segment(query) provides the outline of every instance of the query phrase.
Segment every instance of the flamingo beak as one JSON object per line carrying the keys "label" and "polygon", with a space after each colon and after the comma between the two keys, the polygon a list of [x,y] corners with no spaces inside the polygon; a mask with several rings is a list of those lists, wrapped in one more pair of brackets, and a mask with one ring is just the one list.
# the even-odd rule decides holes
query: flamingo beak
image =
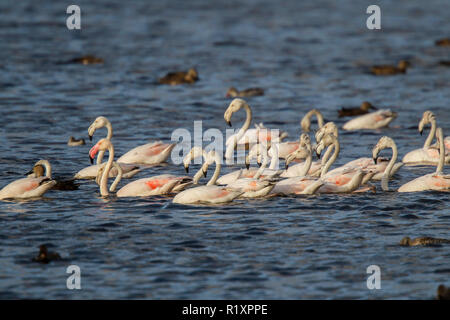
{"label": "flamingo beak", "polygon": [[185,168],[186,173],[189,173],[189,166],[185,166],[184,168]]}
{"label": "flamingo beak", "polygon": [[89,135],[89,140],[92,141],[92,137],[93,139],[92,135]]}
{"label": "flamingo beak", "polygon": [[232,127],[231,121],[227,121],[228,126],[231,127]]}
{"label": "flamingo beak", "polygon": [[378,156],[373,158],[374,164],[378,164],[377,163]]}
{"label": "flamingo beak", "polygon": [[422,137],[423,131],[423,130],[420,130],[420,134]]}
{"label": "flamingo beak", "polygon": [[95,156],[98,152],[99,151],[99,147],[97,143],[96,145],[95,145],[90,149],[89,153],[89,157],[91,164],[93,164]]}
{"label": "flamingo beak", "polygon": [[207,171],[203,171],[203,174],[206,179],[207,176]]}
{"label": "flamingo beak", "polygon": [[257,162],[258,167],[261,167],[262,165],[262,163],[258,161]]}
{"label": "flamingo beak", "polygon": [[321,157],[321,153],[317,152],[317,149],[315,152],[318,159],[322,158]]}
{"label": "flamingo beak", "polygon": [[289,165],[287,162],[285,165],[285,169],[287,172]]}

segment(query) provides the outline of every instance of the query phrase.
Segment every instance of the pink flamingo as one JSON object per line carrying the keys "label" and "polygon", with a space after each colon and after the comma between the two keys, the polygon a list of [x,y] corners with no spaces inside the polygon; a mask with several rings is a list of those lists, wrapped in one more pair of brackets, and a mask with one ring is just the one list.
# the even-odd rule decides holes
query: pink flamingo
{"label": "pink flamingo", "polygon": [[[170,192],[178,185],[186,183],[192,179],[186,176],[180,177],[167,174],[147,178],[139,179],[128,184],[121,188],[116,194],[119,197],[142,197],[146,196],[166,194]],[[100,182],[100,194],[103,196],[108,196],[109,192],[107,186],[107,181],[111,167],[113,166],[114,156],[114,147],[109,139],[105,138],[100,140],[97,144],[93,146],[89,152],[90,159],[93,159],[99,151],[107,151],[108,149],[109,155],[108,160],[105,166]]]}

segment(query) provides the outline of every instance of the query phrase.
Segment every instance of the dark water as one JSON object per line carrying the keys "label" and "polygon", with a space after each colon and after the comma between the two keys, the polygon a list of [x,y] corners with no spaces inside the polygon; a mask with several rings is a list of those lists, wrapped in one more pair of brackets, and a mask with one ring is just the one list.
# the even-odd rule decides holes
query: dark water
{"label": "dark water", "polygon": [[[39,158],[51,161],[55,176],[70,176],[88,164],[87,153],[92,144],[74,148],[65,145],[70,135],[87,138],[87,126],[100,114],[111,119],[117,155],[152,138],[169,141],[173,129],[183,127],[193,131],[193,120],[203,120],[203,128],[227,128],[222,115],[229,102],[224,96],[228,86],[267,88],[266,95],[248,100],[254,111],[254,121],[288,131],[292,140],[300,135],[299,122],[304,113],[314,107],[322,111],[326,119],[342,124],[335,111],[344,105],[358,105],[365,99],[380,107],[391,107],[400,114],[388,130],[368,132],[341,133],[342,150],[336,166],[361,156],[370,156],[371,148],[383,134],[395,139],[401,155],[424,144],[416,128],[424,110],[433,109],[446,135],[450,135],[450,68],[438,65],[438,60],[450,60],[450,49],[433,46],[436,39],[450,36],[450,1],[436,1],[378,1],[382,11],[382,31],[368,31],[365,10],[372,2],[298,1],[228,1],[219,2],[199,1],[95,1],[77,1],[82,10],[82,31],[69,31],[65,26],[65,4],[47,1],[1,1],[0,8],[0,187],[23,176]],[[262,299],[347,298],[432,299],[439,283],[448,283],[450,255],[449,246],[405,248],[397,245],[403,236],[449,237],[450,215],[447,193],[400,194],[378,190],[376,194],[328,195],[236,201],[225,206],[179,206],[164,196],[139,199],[102,199],[95,183],[83,181],[78,192],[50,191],[38,202],[0,202],[0,298],[149,298]],[[196,66],[202,80],[192,86],[155,86],[155,80],[170,70],[185,69]],[[369,65],[394,62],[408,58],[414,67],[404,76],[377,78],[364,73]],[[42,243],[50,244],[65,260],[43,266],[30,261]],[[413,178],[434,171],[433,167],[404,167],[390,184],[393,189]],[[104,65],[62,65],[57,62],[91,53],[105,59]],[[67,265],[80,265],[82,290],[66,290]],[[375,264],[381,268],[381,290],[366,289],[366,267]],[[172,165],[147,169],[134,178],[164,173],[183,174],[183,167]],[[244,119],[243,113],[232,118],[236,125]],[[105,134],[104,129],[95,134],[96,140]]]}

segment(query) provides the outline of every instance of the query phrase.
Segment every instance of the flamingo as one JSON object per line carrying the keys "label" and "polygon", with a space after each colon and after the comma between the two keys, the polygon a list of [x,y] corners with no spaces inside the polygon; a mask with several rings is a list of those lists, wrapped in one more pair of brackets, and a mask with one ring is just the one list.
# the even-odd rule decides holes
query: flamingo
{"label": "flamingo", "polygon": [[382,109],[377,111],[360,116],[348,121],[344,125],[342,129],[352,131],[352,130],[371,129],[377,129],[385,127],[397,117],[397,113],[393,112],[389,109]]}
{"label": "flamingo", "polygon": [[245,100],[236,97],[229,105],[224,114],[224,119],[231,128],[231,116],[242,108],[246,111],[246,121],[238,133],[231,135],[226,142],[226,151],[225,156],[227,164],[232,164],[234,149],[239,145],[243,145],[250,146],[258,141],[262,142],[263,141],[268,142],[273,140],[280,141],[288,135],[284,132],[275,137],[272,137],[272,133],[269,134],[268,129],[264,127],[262,123],[258,125],[253,129],[249,129],[252,119],[252,110]]}
{"label": "flamingo", "polygon": [[[423,114],[418,126],[419,131],[422,136],[423,130],[425,125],[431,124],[431,129],[429,134],[422,148],[414,150],[409,152],[403,157],[402,162],[409,165],[413,165],[417,164],[424,165],[436,165],[439,161],[440,155],[437,149],[433,148],[430,148],[432,141],[436,134],[436,126],[437,128],[436,118],[433,112],[426,110]],[[445,149],[445,163],[450,163],[450,156],[449,152],[450,148],[450,137],[446,137],[444,140]]]}
{"label": "flamingo", "polygon": [[[286,157],[286,170],[281,173],[280,177],[287,178],[291,177],[304,176],[308,174],[313,175],[318,171],[320,171],[322,164],[325,164],[331,150],[331,148],[327,149],[326,155],[323,157],[322,162],[317,162],[319,161],[312,162],[312,158],[310,159],[306,156],[304,151],[302,149],[309,145],[311,146],[310,136],[306,133],[302,133],[298,142],[299,148]],[[312,163],[309,164],[305,162],[298,163],[292,166],[287,165],[294,160],[299,159],[304,159],[311,160]]]}
{"label": "flamingo", "polygon": [[10,183],[0,190],[0,200],[9,199],[23,199],[39,197],[45,193],[55,185],[56,181],[52,180],[51,173],[51,167],[50,163],[46,160],[40,160],[34,165],[36,166],[41,165],[45,167],[46,172],[45,176],[37,177],[28,177],[17,180]]}
{"label": "flamingo", "polygon": [[[401,186],[398,190],[398,192],[414,192],[430,190],[439,191],[450,191],[450,175],[446,175],[443,173],[445,158],[444,136],[443,133],[442,128],[437,128],[436,133],[436,137],[438,141],[439,145],[439,151],[440,155],[438,164],[435,172],[417,178]],[[387,181],[385,187],[387,192]]]}
{"label": "flamingo", "polygon": [[[321,170],[320,178],[326,182],[318,191],[320,193],[343,193],[352,192],[358,189],[363,184],[372,178],[375,172],[361,169],[359,168],[348,168],[335,172],[328,172],[329,168],[333,164],[340,152],[340,145],[338,139],[332,134],[325,134],[316,148],[316,152],[319,156],[322,150],[331,145],[335,146],[333,154]],[[365,189],[359,190],[359,192],[367,190]]]}
{"label": "flamingo", "polygon": [[[120,164],[124,163],[127,164],[158,164],[166,161],[175,145],[176,144],[166,144],[161,141],[156,141],[139,146],[132,149],[120,157],[118,158],[117,162]],[[107,127],[107,137],[110,141],[112,137],[112,126],[107,118],[101,116],[96,119],[90,126],[88,130],[89,137],[92,141],[92,137],[96,130],[103,127]],[[99,153],[99,159],[97,159],[97,163],[101,163],[102,158],[104,154]]]}
{"label": "flamingo", "polygon": [[[165,174],[152,177],[140,179],[132,182],[126,185],[116,192],[117,197],[141,197],[145,196],[167,194],[176,186],[180,184],[185,183],[191,179],[190,177],[179,177],[168,174]],[[100,140],[97,144],[93,146],[89,152],[90,159],[94,159],[95,155],[100,151],[109,151],[109,156],[100,180],[100,192],[101,196],[108,196],[109,192],[107,186],[107,181],[114,159],[114,147],[110,140],[106,138]]]}
{"label": "flamingo", "polygon": [[173,203],[185,204],[206,203],[217,204],[230,202],[245,192],[226,187],[214,185],[216,182],[220,174],[221,166],[221,158],[213,149],[209,154],[208,159],[202,167],[202,171],[206,171],[205,166],[210,164],[208,162],[213,160],[216,166],[214,174],[208,182],[206,186],[201,186],[184,190],[176,195],[173,200]]}
{"label": "flamingo", "polygon": [[[301,175],[299,176],[288,178],[280,181],[276,183],[273,189],[269,194],[275,195],[282,194],[286,195],[293,194],[301,195],[299,194],[310,195],[316,193],[319,188],[326,182],[320,179],[314,178],[310,176]],[[312,160],[312,149],[311,144],[305,143],[306,144],[301,146],[286,159],[286,171],[289,167],[289,164],[293,159],[302,158],[306,159],[304,163],[303,172],[304,173],[308,172],[310,168]],[[309,140],[304,140],[306,142]]]}
{"label": "flamingo", "polygon": [[[380,157],[378,157],[376,165],[373,163],[373,159],[369,157],[363,157],[356,159],[349,162],[340,167],[334,169],[328,172],[330,175],[342,172],[352,168],[356,169],[357,168],[371,172],[374,171],[375,173],[371,179],[372,180],[381,180],[383,174],[388,164],[389,159]],[[318,143],[319,143],[324,135],[331,133],[337,137],[338,129],[336,125],[332,122],[329,122],[317,131],[315,136]],[[390,172],[390,178],[404,165],[400,162],[396,163]],[[362,180],[364,185],[367,181],[368,175]],[[395,162],[397,158],[397,154],[395,154]],[[327,152],[331,151],[331,149],[327,149]]]}
{"label": "flamingo", "polygon": [[[217,183],[219,185],[227,185],[234,182],[240,178],[253,178],[259,169],[250,167],[250,161],[255,155],[258,159],[258,165],[262,166],[261,165],[260,159],[262,155],[263,161],[267,162],[268,156],[267,145],[261,144],[257,144],[252,147],[249,153],[246,157],[246,170],[242,169],[236,170],[222,176],[218,178]],[[271,179],[276,177],[280,175],[281,171],[276,169],[278,166],[278,157],[272,156],[269,168],[263,171],[260,177],[261,180]],[[271,152],[276,152],[276,145],[274,145],[271,150],[275,150]]]}
{"label": "flamingo", "polygon": [[[311,127],[311,119],[314,114],[317,119],[318,128],[323,127],[324,121],[323,116],[320,111],[316,109],[313,109],[308,112],[305,115],[302,119],[300,123],[301,129],[305,132],[309,132]],[[299,140],[295,141],[277,142],[278,148],[278,157],[281,158],[286,159],[286,157],[296,151],[299,146]]]}

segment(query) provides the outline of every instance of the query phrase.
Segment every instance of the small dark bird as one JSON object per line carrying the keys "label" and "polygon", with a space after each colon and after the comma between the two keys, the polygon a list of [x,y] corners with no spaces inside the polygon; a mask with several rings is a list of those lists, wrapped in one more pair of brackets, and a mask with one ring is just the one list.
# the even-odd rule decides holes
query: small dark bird
{"label": "small dark bird", "polygon": [[443,66],[450,67],[450,60],[442,60],[438,63]]}
{"label": "small dark bird", "polygon": [[[78,190],[79,188],[79,184],[75,183],[74,180],[62,180],[58,178],[55,178],[56,184],[50,189],[54,190],[67,191]],[[42,165],[35,165],[32,170],[25,174],[29,177],[35,177],[35,178],[44,176],[45,174],[45,167]]]}
{"label": "small dark bird", "polygon": [[412,239],[408,237],[404,237],[400,242],[400,245],[405,246],[409,246],[428,245],[449,244],[450,244],[450,240],[446,239],[439,238],[425,237],[420,237],[413,239]]}
{"label": "small dark bird", "polygon": [[75,139],[72,135],[69,139],[67,144],[70,146],[76,146],[85,145],[85,140],[83,139]]}
{"label": "small dark bird", "polygon": [[371,69],[371,73],[375,75],[391,75],[402,74],[406,73],[406,69],[410,67],[410,63],[408,61],[402,60],[398,63],[398,66],[386,65],[377,65],[372,67]]}
{"label": "small dark bird", "polygon": [[436,47],[437,46],[450,46],[450,38],[445,38],[437,40],[435,42]]}
{"label": "small dark bird", "polygon": [[260,88],[250,88],[240,91],[233,87],[230,87],[227,92],[226,95],[226,97],[247,97],[260,96],[264,95],[264,90]]}
{"label": "small dark bird", "polygon": [[59,260],[62,258],[61,257],[58,253],[54,252],[48,252],[46,245],[41,245],[40,248],[39,255],[32,259],[32,261],[37,262],[44,263],[46,264],[54,260]]}
{"label": "small dark bird", "polygon": [[67,61],[66,63],[71,64],[71,63],[76,64],[81,64],[85,65],[92,64],[99,64],[104,63],[104,59],[89,55],[85,55],[87,56],[78,57]]}
{"label": "small dark bird", "polygon": [[450,300],[450,288],[442,284],[438,286],[437,293],[437,299],[440,300]]}
{"label": "small dark bird", "polygon": [[193,67],[186,72],[171,72],[157,81],[161,84],[176,85],[189,83],[193,83],[199,80],[198,73]]}
{"label": "small dark bird", "polygon": [[362,102],[361,106],[356,108],[342,108],[342,109],[338,111],[340,117],[354,116],[361,115],[369,113],[369,109],[378,110],[372,104],[366,101]]}

